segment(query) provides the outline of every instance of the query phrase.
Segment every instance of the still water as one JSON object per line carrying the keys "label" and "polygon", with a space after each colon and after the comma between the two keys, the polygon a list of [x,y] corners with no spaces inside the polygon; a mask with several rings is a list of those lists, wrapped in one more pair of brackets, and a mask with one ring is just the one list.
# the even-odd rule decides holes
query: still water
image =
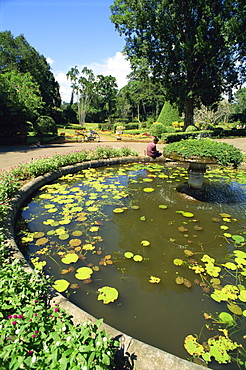
{"label": "still water", "polygon": [[[27,222],[29,231],[28,258],[34,264],[40,262],[39,268],[54,277],[54,281],[59,279],[66,280],[69,285],[64,294],[74,303],[97,318],[103,317],[106,323],[140,340],[183,358],[190,357],[184,348],[184,339],[188,334],[198,335],[202,332],[200,342],[211,336],[218,334],[215,328],[213,333],[204,326],[209,323],[204,318],[204,313],[228,312],[226,302],[218,303],[209,297],[214,288],[199,284],[211,280],[211,276],[204,278],[188,267],[199,263],[203,255],[209,255],[219,266],[229,260],[235,247],[245,251],[245,243],[240,243],[235,246],[235,242],[229,235],[239,235],[244,241],[246,220],[245,208],[246,198],[245,173],[213,168],[208,171],[205,177],[204,191],[197,196],[198,200],[187,196],[181,192],[187,185],[187,169],[181,166],[169,167],[157,164],[135,163],[116,167],[84,170],[77,174],[65,176],[55,183],[43,187],[22,212],[22,218]],[[114,287],[118,292],[118,298],[113,302],[106,304],[98,300],[99,289],[105,286]],[[76,278],[77,269],[85,266],[90,267],[92,271],[91,277],[82,280]],[[64,264],[61,259],[68,254],[77,254],[78,261]],[[216,369],[233,369],[233,365],[218,365],[210,362],[209,367]],[[140,262],[125,256],[125,252],[132,252],[132,256],[140,256]],[[177,284],[177,278],[185,278],[186,284]],[[157,278],[158,282],[151,283],[151,277]],[[229,277],[219,276],[224,282]],[[239,339],[246,333],[241,331]],[[173,262],[182,260],[181,264]]]}

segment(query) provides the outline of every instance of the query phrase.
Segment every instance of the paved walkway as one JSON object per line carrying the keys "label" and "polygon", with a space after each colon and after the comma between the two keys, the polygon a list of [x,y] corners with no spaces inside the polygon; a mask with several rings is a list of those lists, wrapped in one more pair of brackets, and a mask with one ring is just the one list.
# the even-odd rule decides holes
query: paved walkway
{"label": "paved walkway", "polygon": [[[60,144],[52,144],[46,145],[40,148],[30,148],[30,146],[4,146],[0,147],[0,169],[7,170],[12,168],[16,166],[21,163],[26,163],[34,159],[45,156],[52,156],[55,154],[65,154],[74,151],[79,151],[83,149],[92,149],[98,146],[110,146],[116,148],[128,147],[138,152],[142,156],[146,155],[146,150],[147,142],[137,142],[115,141],[110,141],[107,139],[101,138],[101,142],[70,143]],[[226,142],[233,145],[238,148],[244,152],[246,152],[246,138],[233,138],[231,139],[220,139],[217,141]],[[164,144],[158,144],[156,149],[162,150]]]}

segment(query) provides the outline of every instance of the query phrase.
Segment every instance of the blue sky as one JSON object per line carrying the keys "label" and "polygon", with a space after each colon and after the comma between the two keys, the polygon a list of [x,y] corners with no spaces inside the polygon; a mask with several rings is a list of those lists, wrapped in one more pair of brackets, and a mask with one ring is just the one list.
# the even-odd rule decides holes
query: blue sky
{"label": "blue sky", "polygon": [[110,20],[110,7],[113,3],[113,0],[73,0],[69,1],[65,0],[0,0],[0,31],[4,31],[9,30],[16,38],[20,33],[24,35],[28,43],[36,49],[39,53],[44,55],[50,63],[52,71],[60,85],[61,89],[62,100],[69,101],[70,97],[70,84],[66,78],[66,74],[70,68],[76,65],[81,69],[86,66],[94,71],[95,75],[100,74],[106,75],[110,74],[116,77],[119,88],[123,87],[127,82],[126,75],[130,73],[129,63],[125,59],[121,52],[124,47],[124,38],[120,37],[113,24]]}

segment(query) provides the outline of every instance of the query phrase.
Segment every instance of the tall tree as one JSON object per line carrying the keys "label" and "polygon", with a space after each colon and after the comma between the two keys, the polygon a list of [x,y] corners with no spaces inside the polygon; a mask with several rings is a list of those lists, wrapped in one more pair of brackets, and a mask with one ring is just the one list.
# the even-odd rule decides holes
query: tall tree
{"label": "tall tree", "polygon": [[202,105],[211,106],[219,101],[223,93],[232,94],[232,88],[244,82],[246,77],[245,59],[246,27],[246,8],[244,0],[154,0],[115,0],[111,8],[111,19],[120,34],[125,36],[126,45],[125,52],[130,60],[133,67],[145,59],[152,73],[153,77],[161,79],[166,93],[166,100],[177,104],[180,111],[185,113],[185,120],[184,129],[193,123],[194,108]]}
{"label": "tall tree", "polygon": [[0,143],[6,145],[24,142],[29,128],[28,121],[33,121],[39,115],[43,108],[43,104],[38,85],[33,79],[29,73],[19,73],[14,70],[0,75]]}
{"label": "tall tree", "polygon": [[20,35],[16,37],[13,36],[9,30],[4,32],[0,32],[0,74],[15,70],[21,73],[29,73],[32,77],[33,81],[37,83],[44,103],[43,113],[49,114],[53,108],[57,108],[60,107],[61,101],[59,90],[59,85],[55,80],[54,76],[50,69],[50,67],[44,56],[39,54],[26,40],[24,36]]}
{"label": "tall tree", "polygon": [[81,126],[84,126],[87,112],[89,111],[91,101],[95,93],[96,88],[96,84],[95,77],[92,70],[91,70],[86,67],[84,67],[80,73],[77,66],[73,67],[67,74],[67,78],[72,82],[72,94],[76,94],[78,103],[78,112],[79,122]]}
{"label": "tall tree", "polygon": [[107,119],[110,123],[113,114],[115,113],[116,109],[116,100],[118,92],[118,87],[116,82],[116,78],[112,76],[108,76],[98,75],[97,78],[97,92],[102,111],[105,111]]}

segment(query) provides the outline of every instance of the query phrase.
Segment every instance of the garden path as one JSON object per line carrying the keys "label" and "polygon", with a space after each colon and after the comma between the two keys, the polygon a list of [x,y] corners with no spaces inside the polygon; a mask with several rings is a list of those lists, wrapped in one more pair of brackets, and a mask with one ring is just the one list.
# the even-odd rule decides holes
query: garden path
{"label": "garden path", "polygon": [[[17,146],[0,146],[0,169],[5,170],[11,169],[19,164],[28,162],[39,158],[45,156],[52,156],[56,154],[65,154],[74,151],[79,151],[83,149],[92,149],[98,146],[110,146],[116,148],[128,147],[138,152],[140,156],[146,155],[146,150],[147,142],[142,142],[118,141],[101,136],[101,142],[87,142],[81,143],[77,142],[60,144],[51,144],[40,147],[34,148],[27,145]],[[229,139],[218,139],[218,141],[226,142],[233,145],[238,148],[244,152],[246,152],[246,138],[231,138]],[[164,144],[158,144],[157,149],[161,150]]]}

